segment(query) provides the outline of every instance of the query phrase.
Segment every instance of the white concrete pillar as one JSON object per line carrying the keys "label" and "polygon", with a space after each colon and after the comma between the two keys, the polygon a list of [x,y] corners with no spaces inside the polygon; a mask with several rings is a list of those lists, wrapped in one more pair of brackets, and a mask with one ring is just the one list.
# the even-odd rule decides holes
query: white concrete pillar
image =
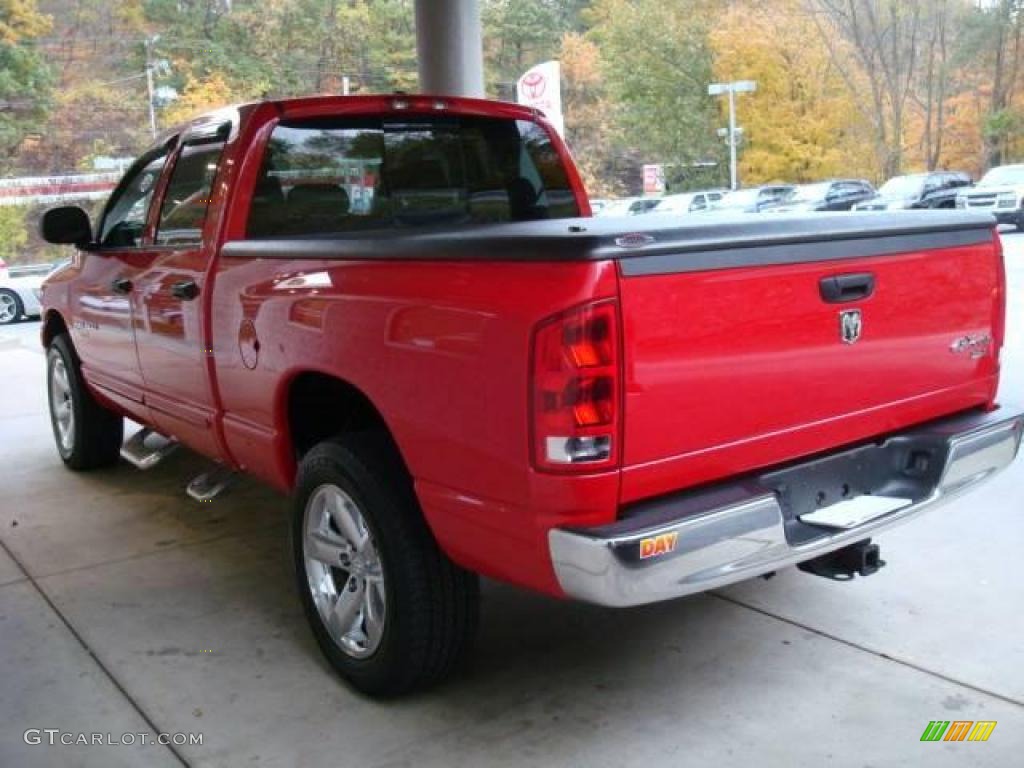
{"label": "white concrete pillar", "polygon": [[416,0],[415,11],[419,81],[421,92],[440,95],[480,97],[485,96],[483,70],[482,35],[479,0]]}

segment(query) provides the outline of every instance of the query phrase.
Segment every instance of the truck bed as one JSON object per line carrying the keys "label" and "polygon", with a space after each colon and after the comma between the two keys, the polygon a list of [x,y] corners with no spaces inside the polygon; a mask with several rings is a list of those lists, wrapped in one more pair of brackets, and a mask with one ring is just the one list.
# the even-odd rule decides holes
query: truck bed
{"label": "truck bed", "polygon": [[[924,212],[700,216],[687,221],[665,216],[544,221],[339,238],[324,237],[227,243],[225,257],[301,260],[616,262],[624,344],[621,504],[815,454],[991,402],[996,386],[998,367],[993,296],[1001,287],[1000,264],[991,217],[968,212]],[[829,302],[822,296],[822,281],[850,274],[871,276],[871,294]],[[858,314],[859,338],[843,341],[841,319],[848,310]],[[963,340],[978,342],[978,349],[952,351]]]}
{"label": "truck bed", "polygon": [[689,218],[650,214],[641,216],[563,219],[483,225],[447,226],[335,236],[321,235],[284,239],[251,239],[226,243],[224,256],[287,259],[372,259],[548,262],[618,260],[626,274],[649,274],[819,260],[833,260],[990,241],[994,220],[987,214],[946,210],[821,214],[708,214]]}

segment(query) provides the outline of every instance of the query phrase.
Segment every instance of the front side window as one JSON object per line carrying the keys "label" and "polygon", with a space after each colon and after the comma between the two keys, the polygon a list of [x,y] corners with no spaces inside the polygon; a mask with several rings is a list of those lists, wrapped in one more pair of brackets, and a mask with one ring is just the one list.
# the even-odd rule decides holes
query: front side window
{"label": "front side window", "polygon": [[156,241],[158,245],[179,245],[196,244],[200,242],[203,228],[223,147],[223,142],[197,144],[186,144],[174,165],[161,206]]}
{"label": "front side window", "polygon": [[543,128],[530,122],[485,118],[411,115],[403,118],[321,119],[282,124],[273,130],[255,189],[248,222],[248,237],[261,238],[347,234],[362,231],[574,217],[580,212],[561,159]]}
{"label": "front side window", "polygon": [[167,158],[167,149],[162,149],[150,155],[128,172],[128,176],[107,204],[101,223],[99,234],[99,245],[113,247],[134,247],[138,245],[145,227],[150,206],[154,192]]}

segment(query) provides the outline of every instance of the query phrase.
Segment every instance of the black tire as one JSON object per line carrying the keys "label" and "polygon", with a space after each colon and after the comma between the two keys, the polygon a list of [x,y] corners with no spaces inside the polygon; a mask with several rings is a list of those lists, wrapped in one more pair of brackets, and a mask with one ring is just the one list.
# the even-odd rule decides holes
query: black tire
{"label": "black tire", "polygon": [[[306,616],[322,652],[334,668],[353,687],[370,696],[391,697],[427,688],[447,678],[471,647],[479,618],[479,583],[476,575],[457,566],[441,551],[426,524],[405,469],[390,440],[377,433],[355,433],[317,444],[301,461],[293,506],[292,549],[297,583]],[[383,576],[383,590],[386,597],[382,632],[371,655],[359,659],[344,649],[331,633],[314,599],[312,581],[306,570],[307,509],[313,510],[313,495],[326,487],[340,488],[359,510],[374,544],[373,551]],[[330,579],[341,578],[344,593],[352,576],[342,568],[338,577],[332,567]]]}
{"label": "black tire", "polygon": [[13,315],[6,317],[0,317],[0,325],[4,325],[13,324],[19,321],[24,315],[24,308],[21,300],[17,293],[8,289],[0,289],[0,295],[8,305],[13,305]]}
{"label": "black tire", "polygon": [[[118,462],[123,438],[124,422],[123,417],[99,404],[87,389],[81,375],[78,358],[68,337],[62,334],[54,338],[47,351],[47,386],[50,416],[56,445],[61,458],[65,465],[74,470],[83,471],[114,465]],[[71,437],[65,442],[58,424],[57,406],[54,379],[58,361],[66,373],[72,417]]]}

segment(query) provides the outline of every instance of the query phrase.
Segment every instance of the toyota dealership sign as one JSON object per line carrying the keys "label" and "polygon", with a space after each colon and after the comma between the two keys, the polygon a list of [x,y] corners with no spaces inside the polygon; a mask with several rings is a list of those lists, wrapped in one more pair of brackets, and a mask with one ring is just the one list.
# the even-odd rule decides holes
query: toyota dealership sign
{"label": "toyota dealership sign", "polygon": [[554,125],[560,135],[564,135],[564,121],[562,113],[560,78],[560,62],[552,60],[540,64],[527,71],[517,82],[517,101],[521,104],[537,108]]}

